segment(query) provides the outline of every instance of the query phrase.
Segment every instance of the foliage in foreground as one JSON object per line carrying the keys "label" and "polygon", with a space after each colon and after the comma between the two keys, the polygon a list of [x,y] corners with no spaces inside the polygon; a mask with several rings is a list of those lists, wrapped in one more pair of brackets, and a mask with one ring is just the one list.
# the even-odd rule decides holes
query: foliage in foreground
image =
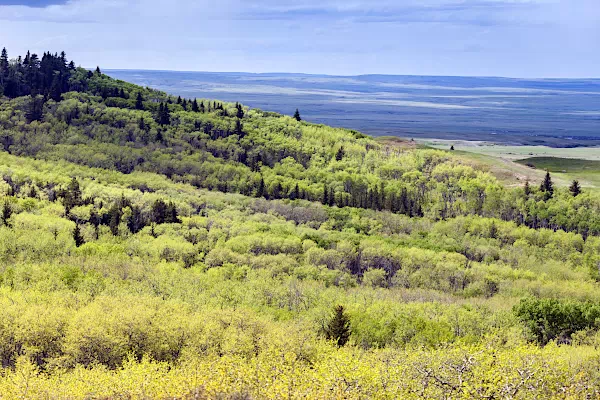
{"label": "foliage in foreground", "polygon": [[401,398],[406,399],[439,398],[469,399],[478,398],[504,398],[517,399],[540,398],[594,398],[600,396],[599,351],[591,348],[573,350],[552,345],[542,349],[528,344],[497,350],[491,345],[446,348],[433,351],[418,350],[406,352],[377,351],[366,353],[353,348],[336,349],[318,344],[318,358],[307,358],[301,351],[315,351],[311,343],[287,343],[252,358],[231,355],[190,360],[174,367],[144,359],[140,362],[130,359],[119,369],[112,371],[98,366],[90,369],[78,367],[68,371],[57,371],[51,375],[42,373],[25,358],[20,359],[14,371],[7,371],[0,378],[0,390],[6,398],[159,398],[202,399],[214,398],[227,399],[302,399],[309,398],[380,399]]}

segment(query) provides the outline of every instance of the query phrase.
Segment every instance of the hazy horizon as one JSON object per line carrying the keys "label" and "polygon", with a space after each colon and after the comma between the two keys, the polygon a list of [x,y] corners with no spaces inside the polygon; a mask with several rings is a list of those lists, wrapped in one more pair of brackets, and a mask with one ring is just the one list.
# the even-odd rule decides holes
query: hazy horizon
{"label": "hazy horizon", "polygon": [[[104,68],[103,71],[125,71],[164,72],[168,72],[220,74],[237,74],[260,75],[299,75],[316,76],[339,77],[354,77],[377,76],[402,77],[437,77],[441,78],[445,77],[452,78],[493,78],[502,79],[525,80],[531,81],[538,80],[600,80],[600,75],[596,76],[570,77],[536,77],[514,76],[492,75],[449,75],[427,74],[418,74],[414,73],[410,74],[376,73],[350,74],[339,74],[317,73],[270,71],[256,72],[228,70],[223,71],[209,70],[187,70],[165,69],[124,68]],[[99,66],[85,66],[86,69],[92,70]]]}

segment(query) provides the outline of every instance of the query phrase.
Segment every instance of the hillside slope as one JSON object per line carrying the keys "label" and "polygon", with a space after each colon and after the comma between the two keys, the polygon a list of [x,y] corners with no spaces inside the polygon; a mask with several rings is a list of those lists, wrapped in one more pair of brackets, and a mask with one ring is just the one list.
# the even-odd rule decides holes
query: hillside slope
{"label": "hillside slope", "polygon": [[14,61],[0,71],[4,96],[0,101],[0,138],[5,151],[0,153],[0,355],[0,393],[7,398],[366,398],[581,397],[598,395],[600,297],[597,283],[600,260],[600,216],[598,196],[585,192],[575,197],[565,189],[506,189],[491,176],[461,162],[448,152],[381,145],[359,133],[309,124],[288,117],[216,101],[180,99],[73,67],[63,56],[45,55],[46,67]]}

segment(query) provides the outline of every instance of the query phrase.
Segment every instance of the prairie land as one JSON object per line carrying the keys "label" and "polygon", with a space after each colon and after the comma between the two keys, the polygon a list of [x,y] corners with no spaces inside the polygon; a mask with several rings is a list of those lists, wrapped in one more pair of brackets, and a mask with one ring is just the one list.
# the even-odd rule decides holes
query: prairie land
{"label": "prairie land", "polygon": [[239,101],[248,106],[290,115],[298,108],[307,121],[361,131],[372,136],[393,136],[411,138],[463,139],[473,141],[484,141],[515,145],[541,145],[554,147],[577,146],[600,146],[600,133],[598,129],[600,118],[600,79],[519,79],[484,77],[404,76],[375,75],[339,76],[295,74],[260,74],[126,70],[109,70],[108,74],[113,77],[185,97],[214,98],[234,102]]}

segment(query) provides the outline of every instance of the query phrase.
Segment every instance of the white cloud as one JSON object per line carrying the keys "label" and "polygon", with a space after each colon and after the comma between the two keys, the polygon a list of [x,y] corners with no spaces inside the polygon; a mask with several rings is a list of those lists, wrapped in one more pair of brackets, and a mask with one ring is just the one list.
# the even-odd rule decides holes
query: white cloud
{"label": "white cloud", "polygon": [[283,71],[340,74],[378,73],[414,74],[531,76],[594,76],[600,61],[600,2],[594,0],[382,0],[376,2],[369,0],[199,0],[70,0],[67,4],[50,6],[42,9],[19,6],[0,6],[0,44],[8,47],[11,53],[23,53],[28,49],[39,52],[46,50],[59,51],[63,49],[82,64],[92,66],[98,64],[114,68],[147,68],[197,70]]}

